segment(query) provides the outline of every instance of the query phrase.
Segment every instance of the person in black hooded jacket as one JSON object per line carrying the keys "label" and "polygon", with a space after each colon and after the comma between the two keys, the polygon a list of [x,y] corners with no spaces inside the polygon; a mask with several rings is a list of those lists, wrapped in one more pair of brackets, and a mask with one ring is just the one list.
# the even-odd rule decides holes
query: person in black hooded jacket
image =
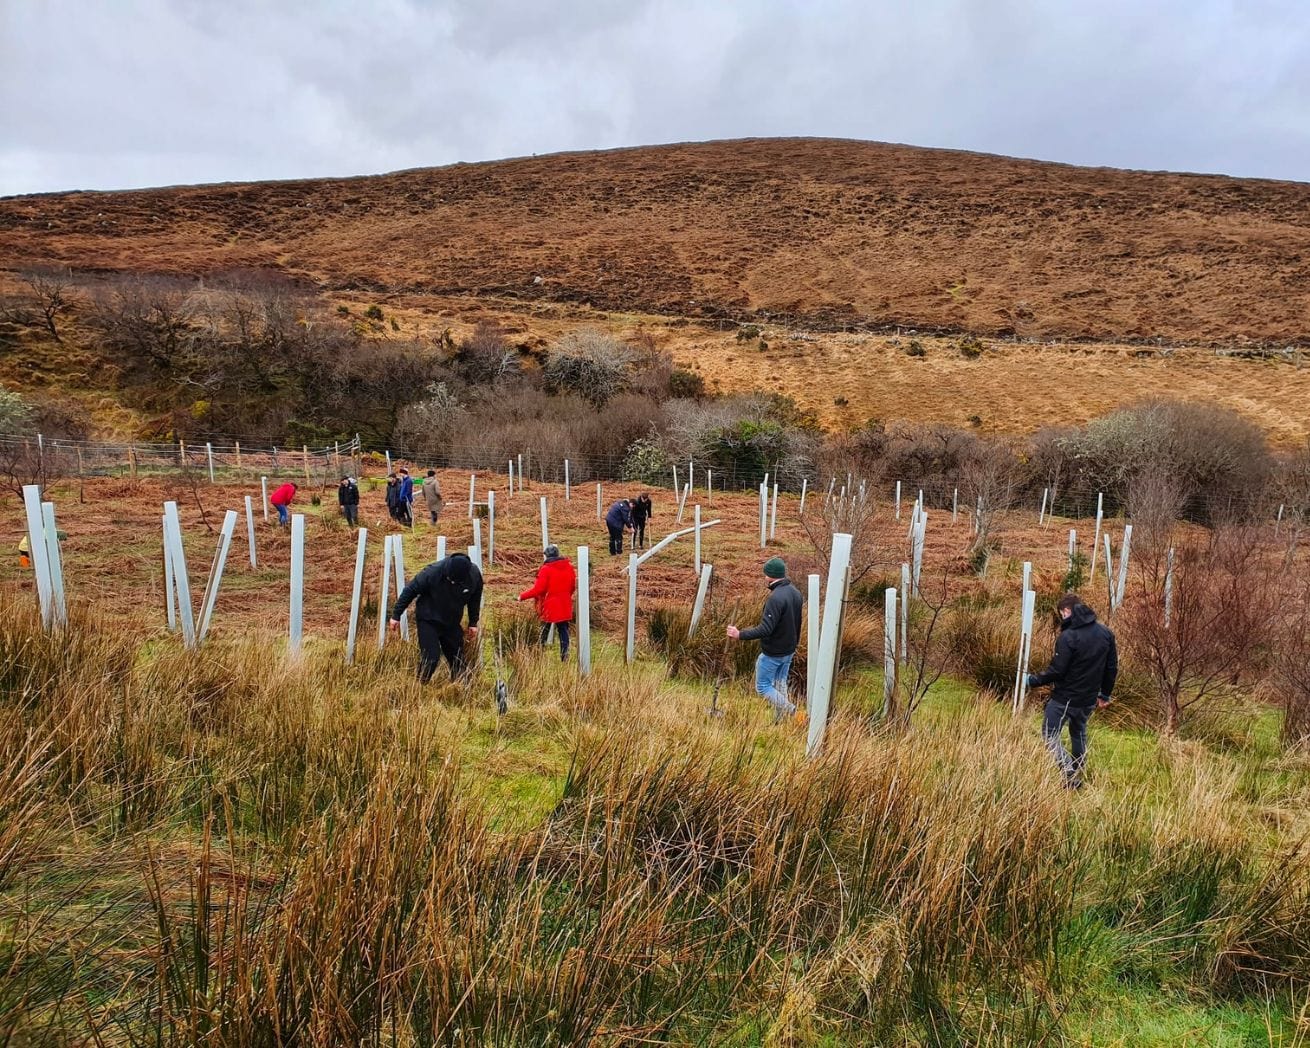
{"label": "person in black hooded jacket", "polygon": [[[1053,685],[1044,710],[1043,737],[1064,776],[1066,787],[1081,788],[1087,748],[1087,724],[1093,712],[1109,704],[1118,673],[1117,647],[1114,633],[1098,621],[1094,611],[1075,594],[1066,594],[1056,605],[1061,618],[1061,631],[1052,661],[1044,672],[1029,675],[1027,682],[1030,688]],[[1066,721],[1069,725],[1072,754],[1064,748],[1060,734]]]}
{"label": "person in black hooded jacket", "polygon": [[411,603],[417,601],[415,616],[420,657],[418,669],[419,679],[425,683],[429,681],[444,654],[454,681],[465,671],[464,634],[461,621],[467,608],[469,633],[476,638],[483,592],[483,579],[480,571],[465,553],[454,553],[425,567],[401,590],[391,614],[389,628],[398,632],[401,617]]}

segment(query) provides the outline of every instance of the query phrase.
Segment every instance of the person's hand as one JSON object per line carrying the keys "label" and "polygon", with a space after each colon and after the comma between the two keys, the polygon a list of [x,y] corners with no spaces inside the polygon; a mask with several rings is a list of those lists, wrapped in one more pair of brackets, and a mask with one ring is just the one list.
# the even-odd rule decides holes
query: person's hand
{"label": "person's hand", "polygon": [[1098,695],[1096,704],[1098,709],[1103,709],[1107,707],[1111,704],[1112,700],[1110,697],[1103,695]]}
{"label": "person's hand", "polygon": [[390,619],[388,626],[389,632],[397,633],[399,632],[400,624],[399,620],[395,619]]}
{"label": "person's hand", "polygon": [[734,625],[728,625],[726,629],[726,634],[728,638],[734,641],[740,639],[740,630]]}
{"label": "person's hand", "polygon": [[469,626],[468,629],[469,637],[476,638],[478,634],[479,628],[478,626]]}
{"label": "person's hand", "polygon": [[1027,687],[1030,689],[1036,688],[1040,686],[1038,676],[1030,673],[1027,677],[1026,682]]}

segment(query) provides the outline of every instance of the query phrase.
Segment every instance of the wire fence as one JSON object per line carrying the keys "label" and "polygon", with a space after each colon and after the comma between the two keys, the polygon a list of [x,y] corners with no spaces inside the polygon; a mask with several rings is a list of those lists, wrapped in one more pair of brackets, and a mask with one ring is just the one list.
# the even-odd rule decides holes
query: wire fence
{"label": "wire fence", "polygon": [[[311,490],[333,487],[341,477],[383,476],[389,464],[418,470],[453,469],[507,478],[512,468],[517,484],[563,484],[567,478],[576,488],[599,482],[638,489],[664,489],[675,495],[689,482],[694,491],[755,491],[768,475],[770,491],[776,482],[780,491],[822,501],[861,498],[883,504],[895,500],[897,481],[884,479],[869,480],[856,473],[821,473],[811,462],[776,464],[769,468],[709,465],[688,460],[668,464],[663,472],[624,480],[625,455],[588,455],[575,461],[543,456],[528,448],[519,453],[479,444],[443,445],[437,454],[420,454],[404,448],[365,450],[359,437],[329,445],[289,447],[205,442],[106,442],[53,439],[34,434],[26,436],[0,436],[0,473],[46,483],[59,478],[134,478],[182,474],[202,482],[243,483],[262,478],[292,480]],[[1050,515],[1074,519],[1092,518],[1101,504],[1109,517],[1126,512],[1119,496],[1084,485],[1047,482],[1035,476],[999,487],[992,483],[981,489],[970,477],[944,478],[940,474],[927,478],[901,478],[900,497],[905,511],[922,495],[925,509],[971,515],[982,500],[984,509],[1018,510],[1030,504],[1034,515],[1041,515],[1042,502]],[[1275,491],[1217,495],[1203,508],[1210,519],[1260,519],[1298,521],[1308,515],[1308,506],[1281,502]]]}

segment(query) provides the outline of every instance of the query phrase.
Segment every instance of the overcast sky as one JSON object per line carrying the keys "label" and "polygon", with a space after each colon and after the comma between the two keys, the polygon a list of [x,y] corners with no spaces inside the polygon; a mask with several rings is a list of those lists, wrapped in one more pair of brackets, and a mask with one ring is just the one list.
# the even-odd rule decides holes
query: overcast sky
{"label": "overcast sky", "polygon": [[817,135],[961,148],[1077,163],[1310,180],[1310,0],[768,0],[734,3],[687,0],[579,0],[569,3],[465,0],[0,0],[0,193],[356,174],[555,151],[748,136]]}

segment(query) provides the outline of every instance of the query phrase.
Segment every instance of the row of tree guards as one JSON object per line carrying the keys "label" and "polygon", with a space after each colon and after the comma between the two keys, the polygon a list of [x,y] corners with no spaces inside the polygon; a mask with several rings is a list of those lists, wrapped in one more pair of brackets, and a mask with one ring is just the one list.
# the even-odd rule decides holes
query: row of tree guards
{"label": "row of tree guards", "polygon": [[[838,530],[833,536],[826,589],[822,594],[818,573],[807,578],[807,693],[810,717],[807,753],[816,753],[822,742],[835,685],[845,604],[849,587],[852,535]],[[239,517],[237,510],[226,510],[197,615],[194,608],[177,502],[164,502],[161,519],[167,627],[180,632],[186,648],[203,645],[210,629]],[[907,536],[911,558],[902,564],[900,586],[887,588],[884,607],[884,701],[889,710],[909,655],[908,632],[911,599],[919,596],[928,515],[921,490],[912,505]],[[23,487],[30,550],[43,622],[47,629],[67,624],[63,573],[53,503],[42,501],[38,485]],[[693,524],[671,532],[644,553],[632,552],[624,571],[627,576],[625,658],[635,660],[639,567],[678,539],[693,535],[696,591],[688,634],[694,635],[702,620],[714,570],[702,557],[702,532],[721,525],[721,519],[702,521],[702,506],[693,504]],[[303,646],[305,515],[292,514],[288,602],[288,651],[295,656]],[[483,570],[495,564],[496,491],[486,491],[485,502],[478,503],[475,473],[470,477],[469,508],[474,540],[467,554]],[[378,646],[386,644],[387,609],[406,582],[404,535],[385,535],[381,559]],[[1111,615],[1123,602],[1133,527],[1126,524],[1116,568],[1099,498],[1091,569],[1094,573],[1099,540],[1103,539]],[[1031,585],[1032,562],[1024,562],[1021,596],[1020,650],[1013,697],[1015,711],[1023,709],[1031,652],[1036,595]],[[592,673],[590,622],[590,550],[586,545],[577,547],[578,600],[577,607],[579,672]],[[359,528],[344,657],[353,664],[357,647],[369,532]],[[775,537],[779,487],[766,476],[759,489],[761,545]],[[850,477],[839,492],[833,477],[824,505],[862,504],[869,497],[865,483]],[[250,569],[258,568],[253,498],[247,494],[244,507]],[[539,498],[542,549],[551,544],[548,499]],[[1173,550],[1169,550],[1165,587],[1165,619],[1168,624],[1172,598]],[[678,523],[682,520],[694,473],[691,463],[679,494]],[[522,491],[517,461],[509,460],[509,493]],[[1069,529],[1069,564],[1077,563],[1077,532]],[[436,559],[447,555],[445,535],[436,537]],[[268,520],[267,477],[261,477],[264,518]],[[604,515],[603,490],[596,483],[597,517]],[[410,638],[409,614],[401,620],[401,638]],[[896,483],[895,510],[900,517],[901,482]],[[1048,492],[1044,496],[1039,521],[1046,522]],[[958,489],[951,505],[953,521],[958,514]],[[809,490],[806,483],[801,492],[801,513]],[[571,478],[566,480],[565,499],[571,499]]]}

